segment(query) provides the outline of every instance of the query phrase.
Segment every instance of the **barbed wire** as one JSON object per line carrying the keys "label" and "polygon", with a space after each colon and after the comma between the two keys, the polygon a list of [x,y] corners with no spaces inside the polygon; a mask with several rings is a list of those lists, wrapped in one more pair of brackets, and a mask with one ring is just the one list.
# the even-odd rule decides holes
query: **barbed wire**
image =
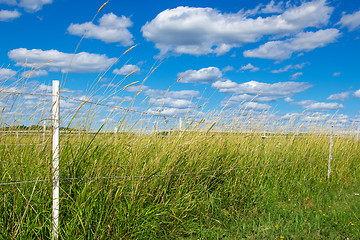
{"label": "barbed wire", "polygon": [[25,95],[38,96],[42,96],[51,97],[54,95],[50,94],[46,94],[34,93],[30,93],[15,91],[8,91],[0,90],[1,93],[14,94]]}
{"label": "barbed wire", "polygon": [[[301,161],[283,162],[275,164],[270,164],[254,166],[243,167],[226,169],[212,170],[200,172],[174,173],[176,174],[164,174],[142,175],[136,175],[114,176],[109,176],[93,177],[71,178],[59,178],[60,181],[84,180],[88,180],[111,179],[116,179],[139,178],[151,178],[170,177],[174,176],[199,175],[205,175],[219,172],[227,172],[244,170],[251,169],[271,167],[274,167],[288,164],[288,165],[296,163],[311,162],[322,161],[326,161],[329,159],[322,159],[320,160],[305,160]],[[15,185],[27,183],[44,182],[54,180],[52,179],[41,179],[43,180],[38,180],[20,181],[4,183],[0,183],[0,186],[13,185]],[[335,159],[337,158],[332,158]]]}

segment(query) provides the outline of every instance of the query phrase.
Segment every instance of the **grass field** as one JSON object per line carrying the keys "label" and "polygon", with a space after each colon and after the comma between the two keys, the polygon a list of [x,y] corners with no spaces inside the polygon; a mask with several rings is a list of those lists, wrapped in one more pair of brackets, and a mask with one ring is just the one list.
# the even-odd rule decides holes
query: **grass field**
{"label": "grass field", "polygon": [[[327,180],[327,161],[329,154],[329,135],[308,134],[299,136],[293,134],[283,135],[273,135],[265,139],[255,133],[228,133],[190,131],[167,134],[136,134],[132,133],[64,135],[61,139],[60,175],[62,179],[60,183],[60,239],[278,239],[357,239],[360,235],[360,183],[359,178],[360,142],[351,137],[335,136],[334,141],[331,179]],[[36,182],[0,186],[0,239],[50,239],[51,235],[52,181],[37,181]],[[0,169],[1,183],[32,180],[51,180],[51,143],[48,135],[45,145],[34,145],[42,142],[42,135],[16,137],[2,134],[0,150]],[[20,143],[33,145],[15,145]]]}

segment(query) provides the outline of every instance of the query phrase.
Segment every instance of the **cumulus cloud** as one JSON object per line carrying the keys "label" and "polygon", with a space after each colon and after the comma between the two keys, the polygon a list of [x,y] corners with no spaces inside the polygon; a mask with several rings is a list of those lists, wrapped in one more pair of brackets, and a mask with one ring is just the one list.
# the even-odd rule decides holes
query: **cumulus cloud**
{"label": "cumulus cloud", "polygon": [[360,98],[360,88],[359,90],[355,91],[353,95],[358,98]]}
{"label": "cumulus cloud", "polygon": [[54,1],[52,0],[0,0],[0,3],[8,4],[8,5],[21,7],[25,9],[26,11],[30,12],[34,12],[38,11],[42,9],[44,5],[49,4],[50,4]]}
{"label": "cumulus cloud", "polygon": [[290,58],[294,52],[299,52],[304,51],[308,52],[320,47],[323,47],[331,43],[336,41],[341,34],[338,29],[330,28],[332,29],[319,30],[316,32],[303,32],[299,33],[293,38],[288,39],[281,41],[271,41],[264,44],[257,48],[252,50],[248,50],[243,53],[245,57],[260,58],[276,60],[284,60]]}
{"label": "cumulus cloud", "polygon": [[232,66],[227,66],[221,70],[223,71],[221,72],[225,72],[224,73],[229,71],[233,71],[234,69],[234,67]]}
{"label": "cumulus cloud", "polygon": [[343,15],[339,23],[342,27],[347,27],[350,31],[354,31],[356,29],[360,26],[360,10],[351,14],[347,14]]}
{"label": "cumulus cloud", "polygon": [[344,108],[345,107],[341,104],[333,102],[333,103],[322,102],[318,102],[311,100],[305,100],[298,102],[297,102],[293,104],[300,105],[306,110],[311,111],[323,111],[336,110],[342,108]]}
{"label": "cumulus cloud", "polygon": [[283,11],[283,2],[281,1],[276,4],[274,0],[270,0],[272,1],[264,7],[266,8],[262,8],[261,11],[263,13],[282,13]]}
{"label": "cumulus cloud", "polygon": [[34,49],[30,50],[23,48],[18,48],[8,52],[8,55],[11,60],[15,61],[17,66],[25,66],[25,61],[27,67],[36,67],[41,65],[45,65],[41,68],[44,68],[50,71],[60,71],[64,73],[67,72],[71,59],[73,58],[69,71],[78,73],[97,72],[104,71],[112,64],[116,61],[116,58],[109,58],[105,55],[94,54],[85,52],[78,53],[73,56],[73,54],[65,53],[55,50],[48,50]]}
{"label": "cumulus cloud", "polygon": [[351,93],[352,92],[341,92],[343,93],[339,93],[331,95],[326,99],[328,100],[343,101],[344,101],[348,99]]}
{"label": "cumulus cloud", "polygon": [[103,41],[107,43],[118,43],[124,46],[129,46],[133,44],[133,36],[128,29],[130,27],[133,25],[132,21],[128,18],[124,16],[119,17],[112,13],[104,14],[99,20],[99,24],[97,25],[88,22],[80,24],[76,24],[72,23],[67,29],[69,33],[74,35],[81,36],[86,32],[85,39],[88,38],[98,39]]}
{"label": "cumulus cloud", "polygon": [[184,99],[178,99],[170,97],[166,97],[168,98],[162,98],[156,99],[155,98],[153,102],[155,106],[159,106],[175,108],[186,108],[193,107],[194,105],[194,103],[192,101]]}
{"label": "cumulus cloud", "polygon": [[267,96],[271,96],[280,98],[290,96],[296,93],[302,92],[306,90],[312,86],[308,83],[302,82],[280,82],[272,84],[265,83],[254,81],[250,81],[245,83],[239,84],[228,80],[224,81],[218,81],[213,83],[211,87],[216,88],[222,93],[235,94],[245,94],[256,95],[260,94],[261,97]]}
{"label": "cumulus cloud", "polygon": [[17,73],[17,72],[11,69],[5,68],[0,68],[0,80],[4,80],[14,77]]}
{"label": "cumulus cloud", "polygon": [[342,75],[341,74],[341,72],[334,72],[333,75],[335,77]]}
{"label": "cumulus cloud", "polygon": [[222,77],[222,72],[216,67],[210,67],[206,68],[203,68],[199,70],[189,70],[177,74],[178,78],[182,78],[179,81],[183,83],[211,83],[221,79]]}
{"label": "cumulus cloud", "polygon": [[259,68],[254,66],[250,63],[246,64],[248,65],[243,66],[238,70],[242,71],[249,70],[252,72],[256,72],[260,70]]}
{"label": "cumulus cloud", "polygon": [[22,77],[29,78],[34,78],[43,76],[47,76],[48,74],[49,73],[45,70],[40,69],[38,70],[29,70],[22,73]]}
{"label": "cumulus cloud", "polygon": [[247,102],[245,105],[246,108],[250,108],[254,110],[263,111],[269,110],[271,107],[271,106],[267,104],[263,104],[255,102]]}
{"label": "cumulus cloud", "polygon": [[229,103],[234,102],[242,102],[246,101],[259,102],[270,102],[274,101],[279,98],[276,96],[268,96],[262,97],[261,95],[259,96],[247,94],[239,94],[241,95],[236,95],[232,96],[227,100]]}
{"label": "cumulus cloud", "polygon": [[295,100],[289,97],[287,97],[283,99],[285,100],[283,101],[288,102],[292,102]]}
{"label": "cumulus cloud", "polygon": [[180,108],[162,107],[154,107],[156,108],[151,108],[147,110],[148,113],[153,114],[167,115],[169,116],[182,115],[189,114],[189,112],[193,112],[193,110],[184,108]]}
{"label": "cumulus cloud", "polygon": [[20,17],[22,15],[16,10],[12,11],[6,10],[0,10],[0,21],[11,21],[15,19]]}
{"label": "cumulus cloud", "polygon": [[136,73],[140,71],[140,68],[138,66],[129,64],[130,65],[125,65],[121,67],[123,68],[118,69],[114,69],[113,72],[114,74],[121,75],[127,75],[133,72]]}
{"label": "cumulus cloud", "polygon": [[[297,33],[308,27],[318,27],[327,24],[330,16],[333,11],[332,7],[328,6],[326,0],[316,0],[309,2],[304,2],[299,6],[294,6],[290,7],[281,14],[265,17],[249,18],[248,15],[241,11],[237,13],[222,13],[215,9],[209,8],[179,7],[172,9],[168,9],[160,13],[151,21],[146,23],[142,28],[143,35],[147,40],[155,43],[155,47],[159,49],[161,54],[165,54],[171,52],[179,54],[203,55],[213,53],[220,55],[229,52],[232,48],[241,46],[246,43],[251,43],[259,41],[265,35],[284,36]],[[280,12],[279,6],[271,3],[262,11],[269,12]]]}
{"label": "cumulus cloud", "polygon": [[286,66],[277,70],[273,70],[270,72],[275,73],[279,73],[286,72],[291,69],[301,69],[308,64],[310,64],[305,62],[304,63],[292,65],[292,64]]}

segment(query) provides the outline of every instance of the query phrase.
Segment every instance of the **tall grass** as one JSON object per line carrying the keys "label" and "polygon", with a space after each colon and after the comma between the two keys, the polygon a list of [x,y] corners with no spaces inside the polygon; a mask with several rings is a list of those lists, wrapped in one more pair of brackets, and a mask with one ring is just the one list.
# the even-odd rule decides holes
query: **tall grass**
{"label": "tall grass", "polygon": [[[309,133],[298,136],[294,134],[274,134],[264,138],[256,132],[219,132],[213,131],[179,131],[143,134],[129,132],[107,133],[108,132],[63,134],[61,139],[60,188],[60,238],[65,239],[192,239],[294,238],[325,238],[339,239],[359,236],[359,196],[355,195],[359,190],[358,171],[360,143],[352,137],[334,136],[333,161],[331,180],[327,180],[327,160],[329,152],[329,135]],[[43,145],[36,145],[42,142],[42,134],[27,136],[24,132],[19,138],[4,132],[1,136],[1,143],[14,143],[0,146],[0,163],[1,182],[35,180],[36,182],[0,186],[0,239],[49,239],[51,231],[51,216],[52,182],[36,180],[51,180],[51,157],[50,134]],[[15,143],[29,144],[35,145],[19,145]]]}

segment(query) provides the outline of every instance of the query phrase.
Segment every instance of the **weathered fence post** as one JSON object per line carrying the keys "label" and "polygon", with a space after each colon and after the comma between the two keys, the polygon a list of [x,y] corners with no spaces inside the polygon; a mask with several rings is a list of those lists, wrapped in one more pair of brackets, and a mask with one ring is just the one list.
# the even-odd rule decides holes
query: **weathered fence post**
{"label": "weathered fence post", "polygon": [[53,153],[52,157],[52,161],[53,169],[52,167],[53,177],[53,198],[52,221],[52,239],[57,240],[59,232],[59,145],[59,120],[60,100],[59,81],[54,79],[53,84],[53,95],[52,112],[53,132],[52,153]]}
{"label": "weathered fence post", "polygon": [[329,149],[329,153],[328,168],[328,179],[330,179],[331,169],[332,152],[333,140],[333,130],[334,126],[331,126],[330,144]]}

